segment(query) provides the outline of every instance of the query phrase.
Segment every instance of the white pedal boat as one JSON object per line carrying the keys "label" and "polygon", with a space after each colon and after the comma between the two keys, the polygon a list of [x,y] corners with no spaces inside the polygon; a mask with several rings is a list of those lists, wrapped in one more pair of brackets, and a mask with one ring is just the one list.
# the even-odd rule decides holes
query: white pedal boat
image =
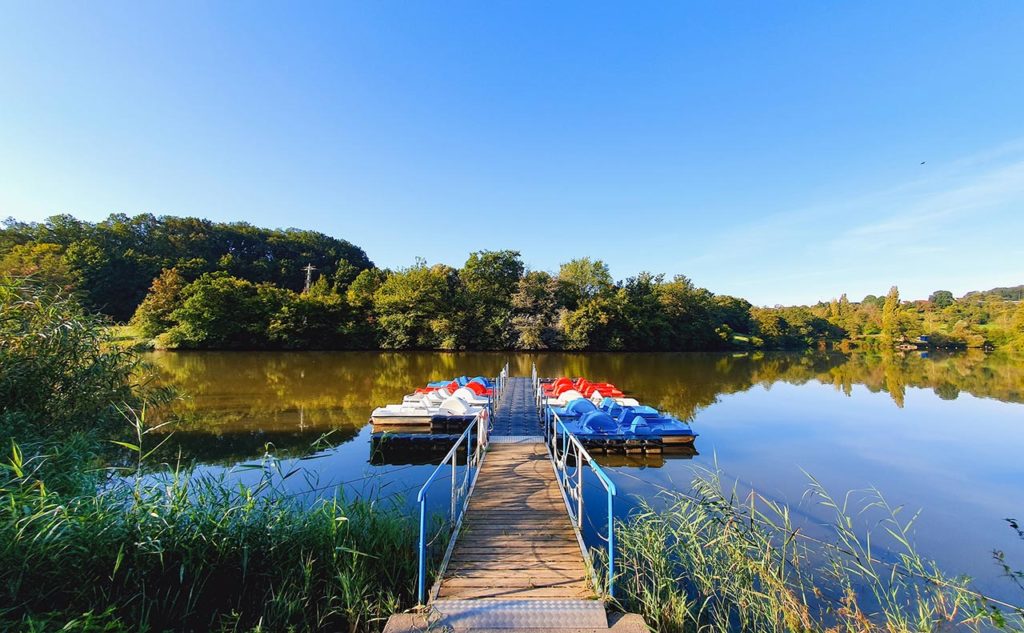
{"label": "white pedal boat", "polygon": [[[621,406],[640,406],[640,403],[636,399],[627,397],[621,397],[617,398],[609,398]],[[600,406],[605,398],[600,392],[595,390],[590,399],[594,404]]]}
{"label": "white pedal boat", "polygon": [[567,390],[557,397],[553,398],[545,398],[545,401],[548,406],[559,408],[563,407],[573,400],[584,398],[584,396],[578,391],[571,389]]}
{"label": "white pedal boat", "polygon": [[395,424],[399,425],[420,424],[428,424],[435,418],[463,418],[470,419],[482,411],[484,407],[474,406],[455,396],[451,396],[443,401],[439,406],[430,406],[426,403],[415,403],[391,404],[374,409],[371,415],[372,422],[376,425],[382,425]]}
{"label": "white pedal boat", "polygon": [[441,406],[442,402],[449,397],[455,397],[460,399],[473,406],[478,406],[482,407],[489,404],[489,398],[479,395],[467,388],[463,387],[450,394],[446,389],[440,389],[432,392],[411,394],[405,396],[402,404],[411,405]]}

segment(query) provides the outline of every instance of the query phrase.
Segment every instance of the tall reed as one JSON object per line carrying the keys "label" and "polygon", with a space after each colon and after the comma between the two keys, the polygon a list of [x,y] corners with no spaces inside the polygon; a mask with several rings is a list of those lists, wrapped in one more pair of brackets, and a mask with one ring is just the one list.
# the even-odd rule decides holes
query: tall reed
{"label": "tall reed", "polygon": [[[971,589],[966,578],[950,578],[916,552],[910,534],[914,518],[904,520],[876,489],[867,491],[857,504],[851,494],[839,501],[811,477],[807,496],[828,514],[829,538],[808,538],[794,525],[788,507],[752,493],[742,499],[734,489],[725,489],[715,470],[696,475],[689,492],[665,492],[653,504],[642,500],[639,509],[617,527],[620,578],[616,582],[623,608],[642,613],[650,626],[659,631],[845,631],[884,631],[889,632],[932,631],[958,628],[1024,631],[1024,612],[993,603]],[[859,532],[854,516],[869,514],[881,534]]]}
{"label": "tall reed", "polygon": [[371,631],[381,628],[384,617],[415,602],[417,528],[399,499],[331,497],[311,505],[285,492],[281,483],[295,472],[282,473],[279,462],[270,458],[255,466],[262,472],[256,483],[248,486],[188,469],[154,467],[145,463],[153,453],[142,403],[152,395],[138,381],[138,357],[111,344],[105,321],[84,311],[72,296],[29,280],[0,279],[0,445],[10,456],[0,461],[0,630],[154,631],[329,630]]}
{"label": "tall reed", "polygon": [[50,621],[66,623],[81,620],[90,626],[139,631],[333,630],[366,631],[380,629],[386,616],[415,603],[417,527],[398,500],[329,498],[310,506],[280,490],[278,474],[268,466],[256,485],[243,485],[193,472],[170,471],[162,477],[152,475],[110,484],[99,494],[64,498],[41,487],[12,455],[8,465],[12,475],[0,490],[0,628],[29,628]]}

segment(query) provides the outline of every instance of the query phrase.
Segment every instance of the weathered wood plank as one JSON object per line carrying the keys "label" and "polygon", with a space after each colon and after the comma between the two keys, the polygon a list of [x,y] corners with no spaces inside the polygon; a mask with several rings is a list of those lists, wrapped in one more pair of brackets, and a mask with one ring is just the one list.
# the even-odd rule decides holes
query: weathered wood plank
{"label": "weathered wood plank", "polygon": [[586,589],[585,583],[578,577],[547,578],[523,576],[496,575],[494,576],[474,576],[470,577],[458,576],[446,578],[445,586],[449,588],[470,588],[474,589],[497,588],[563,588],[575,591]]}
{"label": "weathered wood plank", "polygon": [[444,599],[478,599],[482,598],[503,599],[584,599],[593,597],[593,593],[589,586],[582,586],[578,588],[567,587],[521,588],[483,588],[447,587],[442,583],[438,597]]}
{"label": "weathered wood plank", "polygon": [[537,572],[560,572],[575,574],[580,574],[583,567],[576,561],[474,561],[468,562],[452,561],[448,570],[454,575],[489,572],[513,574]]}

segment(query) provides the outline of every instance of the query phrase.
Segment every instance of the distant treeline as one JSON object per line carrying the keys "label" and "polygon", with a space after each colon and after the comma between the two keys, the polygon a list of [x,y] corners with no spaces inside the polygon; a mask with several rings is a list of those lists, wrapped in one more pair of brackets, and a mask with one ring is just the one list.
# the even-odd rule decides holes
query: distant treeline
{"label": "distant treeline", "polygon": [[86,306],[123,322],[131,318],[157,276],[165,269],[176,268],[186,279],[193,280],[205,273],[218,271],[259,284],[263,283],[294,291],[303,289],[305,266],[310,265],[332,282],[345,286],[362,270],[373,266],[364,251],[347,242],[314,231],[261,229],[245,223],[218,223],[198,218],[158,217],[148,214],[131,217],[115,213],[99,223],[84,222],[67,215],[53,216],[43,223],[22,223],[9,218],[0,232],[0,272],[11,274],[33,273],[42,280],[79,289]]}
{"label": "distant treeline", "polygon": [[[685,278],[644,273],[616,282],[603,262],[583,257],[562,264],[557,272],[529,271],[516,251],[474,252],[460,269],[421,261],[400,270],[377,269],[355,245],[312,231],[260,229],[243,223],[222,224],[193,218],[114,215],[96,224],[58,215],[43,223],[6,222],[0,233],[0,275],[27,276],[78,290],[86,305],[121,322],[130,320],[141,335],[163,348],[216,349],[469,349],[686,351],[745,348],[794,349],[832,345],[978,347],[1024,349],[1024,306],[1019,299],[1024,286],[969,293],[958,300],[949,291],[937,291],[925,301],[901,302],[895,286],[887,295],[851,302],[845,296],[811,306],[758,308],[741,298],[714,294]],[[312,285],[306,290],[306,265],[313,265]]]}

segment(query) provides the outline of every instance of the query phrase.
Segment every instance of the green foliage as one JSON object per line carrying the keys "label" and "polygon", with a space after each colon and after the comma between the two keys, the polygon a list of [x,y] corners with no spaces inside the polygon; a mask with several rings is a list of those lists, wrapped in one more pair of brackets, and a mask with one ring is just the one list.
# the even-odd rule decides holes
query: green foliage
{"label": "green foliage", "polygon": [[[124,426],[118,407],[124,404],[138,404],[144,393],[136,381],[139,374],[138,356],[112,344],[106,319],[86,313],[75,299],[54,286],[0,277],[0,445],[9,450],[13,443],[18,445],[17,456],[24,469],[33,469],[44,490],[78,490],[89,483],[80,476],[81,471],[99,465],[109,447],[104,440],[121,435]],[[151,398],[165,397],[163,393],[154,392],[144,394]]]}
{"label": "green foliage", "polygon": [[955,300],[952,292],[945,290],[937,290],[929,296],[928,300],[939,308],[945,308],[953,304]]}
{"label": "green foliage", "polygon": [[181,301],[181,294],[186,285],[185,279],[176,268],[164,269],[159,276],[153,280],[149,292],[136,310],[131,322],[142,336],[152,338],[169,329],[173,326],[174,322],[171,315]]}
{"label": "green foliage", "polygon": [[361,270],[372,266],[364,252],[351,244],[313,231],[260,229],[245,223],[217,223],[196,218],[158,217],[148,214],[131,217],[115,213],[99,223],[82,222],[70,216],[53,216],[43,223],[22,223],[9,219],[0,230],[0,255],[5,259],[20,245],[47,245],[61,254],[62,262],[83,292],[87,306],[125,322],[133,314],[156,276],[164,269],[175,268],[189,280],[208,272],[221,271],[254,283],[268,283],[297,292],[303,287],[305,276],[301,269],[309,263],[340,285],[346,284]]}
{"label": "green foliage", "polygon": [[891,347],[895,343],[904,339],[903,322],[900,317],[900,302],[899,293],[897,287],[893,286],[887,295],[882,310],[882,318],[881,341],[884,346]]}
{"label": "green foliage", "polygon": [[616,296],[599,296],[584,300],[575,311],[564,310],[560,325],[562,330],[565,349],[572,350],[613,350],[622,349],[622,341],[617,327],[620,320],[621,304]]}
{"label": "green foliage", "polygon": [[514,332],[511,326],[513,312],[512,297],[525,270],[518,251],[482,251],[472,253],[458,275],[463,287],[467,318],[464,332],[465,346],[471,349],[506,349],[514,343]]}
{"label": "green foliage", "polygon": [[390,273],[374,294],[374,308],[380,333],[382,347],[389,349],[457,349],[462,331],[461,313],[462,293],[457,271],[445,265],[427,266],[425,262],[420,261],[414,266]]}
{"label": "green foliage", "polygon": [[618,301],[622,323],[622,345],[624,349],[643,350],[672,349],[669,333],[673,325],[662,301],[663,275],[656,275],[646,272],[640,274],[627,280],[619,290]]}
{"label": "green foliage", "polygon": [[[688,492],[664,491],[656,504],[642,500],[639,511],[616,527],[619,556],[617,587],[624,608],[643,614],[648,624],[658,631],[774,632],[778,631],[907,633],[951,629],[1024,631],[1024,610],[1000,610],[971,588],[965,578],[949,578],[916,552],[909,533],[916,517],[905,518],[875,490],[867,491],[863,503],[853,505],[850,496],[838,501],[812,477],[806,496],[826,514],[831,539],[808,538],[792,523],[790,508],[751,492],[746,499],[723,487],[717,472],[699,472]],[[863,538],[854,528],[854,517],[869,517],[878,530]],[[879,543],[884,543],[891,554],[881,561]]]}
{"label": "green foliage", "polygon": [[345,347],[347,341],[345,327],[348,322],[348,311],[344,300],[332,292],[325,292],[315,286],[310,293],[302,295],[290,293],[277,311],[271,316],[267,332],[269,343],[275,347],[290,349],[335,349]]}
{"label": "green foliage", "polygon": [[[0,278],[0,401],[8,432],[20,441],[52,435],[70,434],[81,430],[81,420],[92,420],[92,425],[108,430],[117,417],[112,405],[133,398],[133,376],[138,361],[133,354],[110,345],[105,321],[84,311],[77,301],[53,286],[42,286],[29,281]],[[0,441],[12,439],[9,434]]]}
{"label": "green foliage", "polygon": [[309,507],[287,494],[279,483],[287,476],[276,463],[263,463],[263,477],[252,487],[188,472],[171,472],[132,482],[113,483],[98,493],[66,498],[40,489],[32,473],[15,474],[0,484],[0,628],[29,630],[78,621],[81,630],[152,631],[320,630],[379,631],[386,616],[415,604],[417,526],[395,501],[327,499]]}
{"label": "green foliage", "polygon": [[714,295],[705,289],[696,287],[691,280],[682,275],[676,275],[671,282],[662,285],[659,290],[660,299],[670,326],[667,342],[668,349],[679,350],[691,350],[714,349],[721,346],[721,340],[715,330],[722,322],[717,319],[717,311],[713,300]]}
{"label": "green foliage", "polygon": [[541,271],[528,271],[518,281],[516,289],[511,298],[511,303],[514,313],[511,323],[514,341],[513,346],[518,349],[531,350],[558,349],[559,345],[556,323],[558,305],[555,298],[558,290],[557,280],[548,273]]}
{"label": "green foliage", "polygon": [[568,310],[575,310],[585,301],[608,293],[612,290],[613,282],[607,264],[599,260],[592,260],[588,258],[577,258],[561,265],[558,275],[559,300]]}
{"label": "green foliage", "polygon": [[[282,484],[297,471],[284,472],[279,461],[269,458],[260,465],[262,477],[250,486],[182,470],[141,473],[141,463],[159,447],[143,446],[152,430],[145,427],[145,408],[135,409],[147,395],[132,380],[138,369],[136,357],[109,344],[105,320],[87,314],[77,302],[55,289],[0,278],[0,443],[10,450],[0,467],[0,630],[151,631],[322,630],[379,631],[385,617],[414,604],[417,526],[397,499],[383,504],[371,498],[322,500],[310,507],[287,493]],[[220,300],[260,301],[266,289],[217,273],[201,279],[188,297],[221,293]],[[127,470],[128,477],[100,479],[103,466],[124,463],[123,448],[135,455],[138,466]],[[135,429],[135,438],[123,437],[128,429]]]}
{"label": "green foliage", "polygon": [[261,346],[269,331],[271,320],[289,299],[288,291],[266,284],[257,284],[233,277],[223,272],[205,274],[181,291],[182,303],[171,313],[170,319],[176,324],[160,336],[159,345],[176,348],[252,348]]}
{"label": "green foliage", "polygon": [[[616,283],[604,261],[581,257],[562,264],[557,275],[526,270],[518,251],[474,251],[460,270],[424,262],[394,272],[374,268],[362,251],[350,244],[312,231],[259,229],[243,223],[220,224],[194,218],[113,215],[95,224],[57,215],[40,224],[6,221],[0,232],[0,274],[31,275],[41,282],[78,290],[86,306],[123,320],[134,313],[132,324],[140,335],[165,348],[408,349],[545,349],[678,351],[760,347],[782,349],[910,345],[935,347],[1024,349],[1024,341],[1013,321],[1022,286],[969,293],[956,301],[948,291],[935,291],[928,301],[900,302],[895,286],[888,297],[867,296],[859,303],[850,302],[845,294],[825,304],[755,309],[744,299],[714,294],[681,275],[671,278],[646,272]],[[308,263],[320,273],[307,295],[301,295]]]}
{"label": "green foliage", "polygon": [[75,272],[69,265],[63,255],[63,249],[56,244],[40,243],[14,244],[7,252],[0,257],[0,276],[13,277],[31,277],[38,283],[53,285],[65,290],[72,290],[77,284],[78,280]]}
{"label": "green foliage", "polygon": [[346,294],[347,301],[354,310],[368,311],[373,307],[374,296],[376,292],[388,277],[388,272],[377,268],[371,268],[360,272],[347,289]]}

